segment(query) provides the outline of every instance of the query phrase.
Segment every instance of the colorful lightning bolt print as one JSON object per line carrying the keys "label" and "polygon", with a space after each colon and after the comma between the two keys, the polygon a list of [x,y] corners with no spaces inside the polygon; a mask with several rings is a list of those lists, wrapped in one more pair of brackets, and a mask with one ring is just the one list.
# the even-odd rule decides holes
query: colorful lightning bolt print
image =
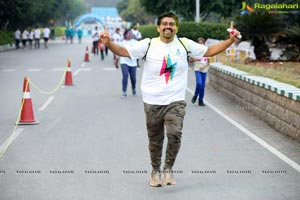
{"label": "colorful lightning bolt print", "polygon": [[161,67],[160,75],[161,77],[164,73],[165,77],[166,83],[167,85],[173,78],[174,74],[176,70],[177,63],[173,63],[172,65],[172,62],[169,53],[168,56],[163,58],[162,69]]}

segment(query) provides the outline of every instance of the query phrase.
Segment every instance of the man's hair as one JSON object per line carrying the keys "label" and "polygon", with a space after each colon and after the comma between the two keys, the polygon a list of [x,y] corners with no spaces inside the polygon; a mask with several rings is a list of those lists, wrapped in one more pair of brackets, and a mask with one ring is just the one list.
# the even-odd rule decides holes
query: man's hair
{"label": "man's hair", "polygon": [[157,24],[158,25],[160,25],[162,19],[166,17],[173,18],[175,21],[177,28],[178,26],[178,19],[177,15],[173,12],[166,12],[162,14],[158,17]]}

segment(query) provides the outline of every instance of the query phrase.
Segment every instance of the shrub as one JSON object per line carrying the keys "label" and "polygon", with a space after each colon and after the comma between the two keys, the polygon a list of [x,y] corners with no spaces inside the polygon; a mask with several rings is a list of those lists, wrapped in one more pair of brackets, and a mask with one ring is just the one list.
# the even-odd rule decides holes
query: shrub
{"label": "shrub", "polygon": [[[179,28],[178,33],[177,32],[178,37],[186,37],[191,39],[195,41],[200,37],[217,39],[221,39],[222,40],[228,38],[228,32],[225,30],[228,28],[227,25],[219,24],[213,24],[202,22],[203,23],[189,22],[182,22],[179,24]],[[156,25],[144,25],[146,26],[141,26],[140,25],[139,30],[144,38],[150,38],[157,37],[160,35],[157,31]]]}
{"label": "shrub", "polygon": [[204,22],[200,23],[190,22],[181,22],[179,26],[178,37],[186,37],[191,39],[195,41],[198,39],[196,38],[202,37],[206,39],[209,38],[218,39],[223,40],[228,38],[228,32],[225,30],[228,28],[227,25],[219,24],[213,24]]}
{"label": "shrub", "polygon": [[139,26],[138,30],[141,32],[143,38],[149,38],[158,37],[159,35],[157,31],[156,25],[142,25],[144,26]]}
{"label": "shrub", "polygon": [[65,33],[65,31],[66,27],[62,26],[58,26],[56,27],[55,28],[55,37],[60,37],[64,35]]}
{"label": "shrub", "polygon": [[13,32],[10,32],[0,31],[0,45],[3,45],[10,44],[14,43],[14,36]]}

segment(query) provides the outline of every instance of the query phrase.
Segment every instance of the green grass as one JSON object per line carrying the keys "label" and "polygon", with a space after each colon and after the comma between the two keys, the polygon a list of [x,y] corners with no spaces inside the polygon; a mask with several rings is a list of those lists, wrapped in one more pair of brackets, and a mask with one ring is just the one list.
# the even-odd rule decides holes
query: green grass
{"label": "green grass", "polygon": [[282,82],[287,83],[300,88],[300,62],[274,62],[266,63],[254,62],[246,64],[242,64],[233,62],[224,62],[224,64],[249,73],[255,75],[266,77]]}

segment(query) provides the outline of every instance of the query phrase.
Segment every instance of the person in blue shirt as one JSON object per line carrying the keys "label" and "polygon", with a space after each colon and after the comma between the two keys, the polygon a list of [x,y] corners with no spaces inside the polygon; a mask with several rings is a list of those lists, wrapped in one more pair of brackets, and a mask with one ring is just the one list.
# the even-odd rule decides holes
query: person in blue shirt
{"label": "person in blue shirt", "polygon": [[77,31],[78,41],[80,45],[82,41],[82,39],[83,32],[80,26]]}

